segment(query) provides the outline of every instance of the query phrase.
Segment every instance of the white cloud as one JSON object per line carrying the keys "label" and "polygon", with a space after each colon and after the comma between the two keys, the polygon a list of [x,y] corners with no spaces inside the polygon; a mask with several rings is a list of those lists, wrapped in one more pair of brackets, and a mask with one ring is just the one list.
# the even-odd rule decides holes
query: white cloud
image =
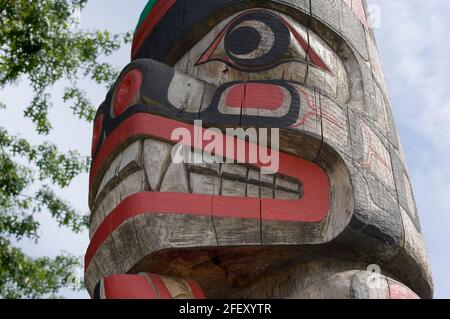
{"label": "white cloud", "polygon": [[396,117],[414,187],[417,202],[429,252],[435,284],[435,294],[437,298],[450,297],[450,277],[447,272],[450,267],[447,244],[449,242],[450,212],[448,197],[450,193],[450,113],[450,43],[448,39],[450,2],[434,0],[427,1],[415,0],[368,0],[381,6],[381,27],[376,30],[377,38]]}
{"label": "white cloud", "polygon": [[[396,112],[398,124],[407,126],[424,136],[437,148],[441,151],[446,152],[450,146],[450,132],[448,125],[450,118],[450,92],[449,88],[450,72],[450,43],[447,39],[450,26],[448,15],[450,11],[450,1],[438,1],[398,0],[394,1],[382,0],[371,0],[380,5],[382,9],[381,28],[377,30],[381,53],[384,58],[384,67],[392,93],[406,99],[409,103],[393,104]],[[397,82],[403,85],[396,86]]]}

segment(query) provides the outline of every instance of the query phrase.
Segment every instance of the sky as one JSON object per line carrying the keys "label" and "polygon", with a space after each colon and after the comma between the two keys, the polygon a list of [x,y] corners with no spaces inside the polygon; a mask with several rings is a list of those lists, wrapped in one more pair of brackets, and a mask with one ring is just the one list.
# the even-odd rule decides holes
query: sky
{"label": "sky", "polygon": [[[450,193],[450,124],[450,43],[447,39],[450,26],[450,0],[368,0],[369,10],[375,22],[375,31],[396,120],[405,153],[431,261],[435,287],[435,298],[450,298],[450,276],[446,273],[450,267],[450,258],[447,246],[450,241],[450,215],[448,200]],[[81,27],[88,29],[106,29],[112,32],[126,32],[134,29],[146,0],[121,1],[117,0],[91,0],[81,15]],[[61,82],[52,90],[54,103],[50,116],[54,129],[48,138],[64,151],[75,149],[86,155],[90,153],[91,125],[75,119],[68,108],[61,104],[62,91],[67,83]],[[47,213],[42,213],[39,217],[41,224],[39,244],[23,240],[17,244],[30,256],[55,256],[63,250],[78,256],[83,256],[89,241],[87,232],[77,235],[64,228],[59,228]],[[31,122],[23,117],[23,110],[29,102],[32,93],[27,82],[23,81],[0,92],[0,98],[9,108],[1,111],[0,125],[27,138],[35,144],[44,140],[34,132]],[[87,211],[88,179],[85,174],[78,177],[67,190],[58,191],[60,195],[70,200],[75,207],[82,211]],[[92,101],[99,106],[105,97],[106,89],[86,81],[82,83]],[[121,70],[130,60],[130,46],[124,46],[119,52],[106,60]],[[67,289],[62,292],[65,298],[88,298],[87,292],[73,292]]]}

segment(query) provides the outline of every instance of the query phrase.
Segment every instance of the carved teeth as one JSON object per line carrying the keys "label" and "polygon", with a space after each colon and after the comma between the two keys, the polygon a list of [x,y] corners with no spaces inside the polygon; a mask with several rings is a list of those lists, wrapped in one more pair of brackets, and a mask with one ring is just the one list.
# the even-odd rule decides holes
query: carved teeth
{"label": "carved teeth", "polygon": [[99,191],[97,193],[96,200],[103,196],[123,178],[140,169],[142,166],[140,162],[141,146],[140,141],[138,141],[133,143],[129,146],[113,160],[108,169],[104,175],[99,187]]}
{"label": "carved teeth", "polygon": [[[187,169],[190,175],[190,184],[192,193],[202,194],[228,196],[252,197],[259,198],[284,199],[292,200],[299,199],[301,194],[301,190],[299,182],[280,175],[268,175],[260,174],[259,170],[247,167],[243,165],[227,163],[223,164],[208,164],[202,163],[200,164],[187,164]],[[220,191],[217,190],[220,184]],[[214,191],[210,190],[214,187]]]}
{"label": "carved teeth", "polygon": [[[147,139],[148,140],[135,142],[126,148],[112,162],[102,178],[96,198],[92,206],[91,235],[116,206],[127,197],[136,193],[148,191],[167,192],[176,192],[223,196],[231,196],[289,200],[298,200],[301,196],[301,187],[300,182],[281,175],[264,175],[256,168],[238,164],[224,163],[175,164],[171,161],[172,144],[155,140]],[[210,157],[208,162],[212,162]]]}
{"label": "carved teeth", "polygon": [[269,198],[274,198],[274,190],[272,188],[264,187],[260,187],[260,197],[262,198],[266,198],[271,199]]}
{"label": "carved teeth", "polygon": [[144,166],[147,176],[150,187],[152,191],[159,191],[163,176],[165,172],[171,161],[171,150],[172,148],[170,144],[154,140],[148,139],[144,141]]}
{"label": "carved teeth", "polygon": [[259,198],[260,196],[260,187],[252,184],[247,184],[247,197]]}
{"label": "carved teeth", "polygon": [[294,200],[298,199],[298,194],[281,190],[277,189],[275,191],[275,198],[279,199],[288,200]]}
{"label": "carved teeth", "polygon": [[160,192],[181,192],[185,193],[189,192],[189,186],[186,169],[184,164],[179,164],[171,163],[165,174],[163,181],[161,185]]}
{"label": "carved teeth", "polygon": [[249,183],[258,183],[260,179],[260,175],[259,171],[251,169],[250,168],[248,174],[247,179]]}
{"label": "carved teeth", "polygon": [[[211,155],[205,162],[188,164],[174,164],[171,160],[172,145],[157,140],[147,139],[142,143],[138,141],[132,144],[114,159],[104,176],[98,191],[97,202],[106,196],[99,196],[100,194],[105,195],[131,173],[144,168],[150,191],[171,192],[179,192],[212,195],[284,199],[300,199],[301,191],[299,182],[280,175],[264,175],[257,169],[238,164],[224,163],[226,164],[213,163]],[[193,152],[190,157],[194,159],[200,154]],[[143,143],[143,149],[140,148]]]}
{"label": "carved teeth", "polygon": [[94,204],[94,208],[90,227],[90,239],[95,232],[97,228],[101,223],[111,212],[121,202],[129,196],[142,192],[148,191],[147,183],[145,174],[143,170],[140,170],[126,177],[115,186],[110,188],[108,192]]}
{"label": "carved teeth", "polygon": [[192,193],[200,194],[213,195],[220,195],[221,187],[221,178],[208,175],[204,175],[195,173],[190,173],[189,177],[191,189]]}
{"label": "carved teeth", "polygon": [[234,196],[245,197],[246,195],[246,184],[242,182],[223,179],[222,182],[221,196]]}
{"label": "carved teeth", "polygon": [[[199,194],[230,196],[240,196],[283,199],[300,199],[301,189],[299,182],[280,175],[268,175],[260,174],[259,170],[238,164],[224,163],[226,164],[213,163],[211,155],[205,162],[188,164],[174,164],[171,160],[172,145],[161,141],[148,139],[142,142],[138,141],[129,146],[112,161],[101,182],[94,207],[98,206],[98,202],[104,198],[116,185],[123,183],[123,179],[135,172],[144,169],[150,191],[171,192],[188,192]],[[194,159],[198,153],[192,153],[190,158]]]}
{"label": "carved teeth", "polygon": [[294,182],[277,176],[276,181],[276,189],[282,189],[293,192],[294,193],[300,193],[300,187],[299,183]]}
{"label": "carved teeth", "polygon": [[246,167],[235,164],[225,164],[221,165],[221,176],[225,178],[229,178],[232,179],[237,178],[241,180],[245,180],[247,176],[247,172],[248,170]]}

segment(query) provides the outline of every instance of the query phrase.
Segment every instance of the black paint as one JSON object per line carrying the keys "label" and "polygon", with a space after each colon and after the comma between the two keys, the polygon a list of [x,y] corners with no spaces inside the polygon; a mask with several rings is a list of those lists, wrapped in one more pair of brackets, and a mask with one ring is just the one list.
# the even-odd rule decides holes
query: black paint
{"label": "black paint", "polygon": [[258,48],[261,43],[262,38],[260,34],[256,29],[249,27],[238,27],[237,29],[233,30],[226,35],[225,40],[225,49],[233,55],[244,55],[249,54],[253,52]]}
{"label": "black paint", "polygon": [[[256,67],[254,66],[262,67],[276,64],[288,50],[291,42],[291,34],[289,30],[281,20],[276,15],[266,11],[259,10],[245,14],[239,18],[229,26],[227,34],[225,38],[225,46],[227,53],[231,60],[239,66]],[[239,30],[244,28],[239,26],[243,23],[248,21],[258,21],[264,24],[273,32],[274,38],[274,42],[266,54],[252,59],[247,59],[239,58],[233,55],[233,51],[229,50],[230,46],[234,50],[241,46],[247,49],[247,43],[253,44],[254,41],[243,37],[250,33],[249,31],[239,32]],[[259,30],[253,29],[256,33],[260,34]],[[233,34],[238,31],[237,37]],[[248,26],[246,29],[250,29]]]}
{"label": "black paint", "polygon": [[[152,60],[146,59],[140,59],[128,65],[119,77],[115,85],[108,93],[104,102],[99,109],[97,116],[103,113],[104,117],[103,127],[95,154],[96,155],[105,139],[123,122],[128,118],[138,113],[149,113],[192,124],[194,120],[202,120],[205,126],[220,125],[240,125],[253,126],[267,128],[288,128],[297,121],[300,113],[300,95],[294,86],[290,82],[279,80],[251,81],[246,83],[262,83],[278,85],[286,89],[291,94],[291,103],[288,114],[282,117],[265,117],[241,115],[231,115],[219,113],[218,106],[221,98],[224,92],[233,85],[245,83],[244,82],[232,82],[226,83],[218,88],[215,93],[210,104],[204,111],[196,113],[183,112],[178,109],[169,102],[167,95],[170,84],[174,75],[174,70],[168,66]],[[147,103],[141,103],[131,106],[118,117],[114,119],[111,115],[112,102],[114,94],[114,89],[118,84],[123,75],[135,67],[143,72],[143,82],[141,88],[141,96],[146,98]]]}

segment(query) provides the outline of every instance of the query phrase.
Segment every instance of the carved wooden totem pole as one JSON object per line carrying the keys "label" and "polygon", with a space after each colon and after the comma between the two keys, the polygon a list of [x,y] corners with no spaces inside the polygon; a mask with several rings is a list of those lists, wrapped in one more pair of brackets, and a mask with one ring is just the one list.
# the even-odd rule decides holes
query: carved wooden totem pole
{"label": "carved wooden totem pole", "polygon": [[[145,9],[135,33],[131,62],[124,70],[100,107],[96,116],[92,146],[93,162],[90,175],[91,241],[85,257],[85,280],[89,293],[96,298],[431,298],[433,294],[432,279],[413,195],[393,117],[373,32],[368,23],[364,2],[358,0],[151,0]],[[209,156],[209,161],[188,162],[174,161],[174,132],[180,129],[193,135],[192,140],[184,141],[184,150]],[[278,139],[271,137],[272,149],[260,142],[227,135],[227,128],[279,131]],[[261,159],[251,163],[248,158],[262,149],[277,155],[279,167],[270,175]],[[229,150],[233,142],[247,150],[247,156],[231,155],[220,149],[207,149],[213,133]],[[201,119],[203,128],[194,124]]]}

